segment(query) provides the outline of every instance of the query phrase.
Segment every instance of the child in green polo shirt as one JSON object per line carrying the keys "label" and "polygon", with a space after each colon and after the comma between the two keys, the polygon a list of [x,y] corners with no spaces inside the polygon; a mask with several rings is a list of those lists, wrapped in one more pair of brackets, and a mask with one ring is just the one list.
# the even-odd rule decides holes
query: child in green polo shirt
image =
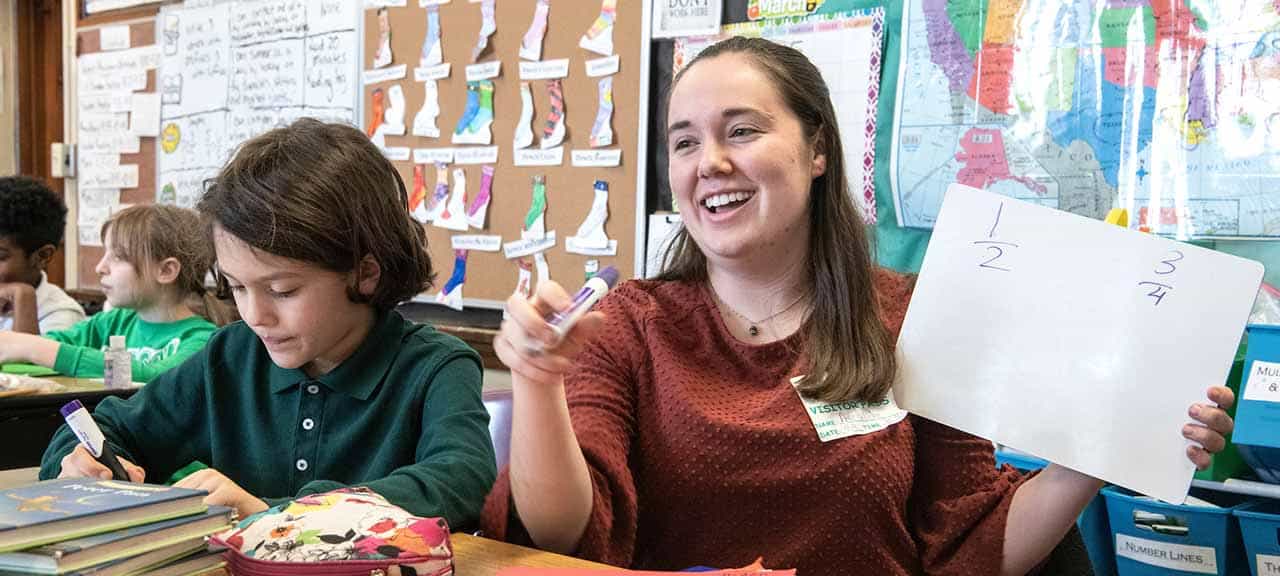
{"label": "child in green polo shirt", "polygon": [[185,360],[203,347],[217,326],[194,312],[190,304],[206,292],[203,281],[210,268],[213,253],[200,233],[200,218],[194,211],[173,206],[148,204],[131,206],[114,214],[103,226],[101,233],[106,252],[94,269],[111,310],[100,313],[65,330],[53,331],[40,336],[14,332],[0,333],[0,362],[27,362],[52,368],[63,374],[76,377],[103,377],[104,351],[111,336],[123,335],[132,360],[132,380],[146,383]]}
{"label": "child in green polo shirt", "polygon": [[[235,506],[243,517],[295,497],[351,486],[365,486],[416,515],[444,517],[455,530],[473,526],[496,473],[487,415],[481,397],[480,356],[458,339],[403,319],[393,307],[430,286],[433,276],[423,228],[410,217],[403,183],[381,151],[354,127],[304,119],[249,140],[210,183],[198,205],[217,255],[217,281],[234,298],[243,319],[216,332],[204,349],[127,400],[105,399],[93,415],[132,479],[163,478],[187,462],[198,460],[210,465],[177,484],[210,491],[207,503]],[[65,427],[57,432],[44,456],[40,476],[110,476]]]}

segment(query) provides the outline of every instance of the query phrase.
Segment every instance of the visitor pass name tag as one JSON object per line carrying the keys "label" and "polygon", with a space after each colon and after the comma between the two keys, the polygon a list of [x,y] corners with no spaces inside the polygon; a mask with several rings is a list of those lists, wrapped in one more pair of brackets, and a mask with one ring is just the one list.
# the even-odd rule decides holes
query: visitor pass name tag
{"label": "visitor pass name tag", "polygon": [[[824,442],[856,435],[864,435],[882,430],[901,421],[907,416],[907,412],[898,407],[891,391],[882,401],[869,403],[856,400],[830,403],[800,395],[797,388],[797,392],[816,431],[820,441]],[[792,387],[796,386],[806,377],[798,376],[791,379]]]}

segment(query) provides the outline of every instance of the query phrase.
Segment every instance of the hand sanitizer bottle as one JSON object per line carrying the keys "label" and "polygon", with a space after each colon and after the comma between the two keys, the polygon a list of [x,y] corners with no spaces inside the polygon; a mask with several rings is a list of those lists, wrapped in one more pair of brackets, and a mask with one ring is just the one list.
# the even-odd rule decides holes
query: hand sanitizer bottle
{"label": "hand sanitizer bottle", "polygon": [[132,386],[131,356],[125,345],[125,337],[121,335],[111,335],[109,339],[109,346],[104,355],[104,382],[107,389],[124,389]]}

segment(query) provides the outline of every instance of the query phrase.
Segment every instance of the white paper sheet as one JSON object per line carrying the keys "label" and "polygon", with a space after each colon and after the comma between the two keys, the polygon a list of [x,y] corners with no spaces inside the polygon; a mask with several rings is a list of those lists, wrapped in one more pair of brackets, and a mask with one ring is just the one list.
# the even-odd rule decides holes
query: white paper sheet
{"label": "white paper sheet", "polygon": [[1255,262],[955,184],[947,192],[898,341],[899,373],[895,388],[898,404],[908,411],[1162,500],[1179,503],[1185,498],[1194,470],[1180,432],[1191,404],[1205,401],[1207,387],[1224,383],[1262,276],[1262,266]]}
{"label": "white paper sheet", "polygon": [[160,127],[160,93],[133,93],[130,115],[130,134],[137,136],[152,137],[159,137]]}

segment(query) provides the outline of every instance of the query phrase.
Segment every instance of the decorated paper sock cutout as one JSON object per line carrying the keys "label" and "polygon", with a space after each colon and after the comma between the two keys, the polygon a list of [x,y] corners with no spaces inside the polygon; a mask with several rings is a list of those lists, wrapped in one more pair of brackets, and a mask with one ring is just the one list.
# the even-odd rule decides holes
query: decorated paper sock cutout
{"label": "decorated paper sock cutout", "polygon": [[613,132],[611,126],[611,121],[613,110],[612,76],[608,76],[598,80],[599,94],[598,111],[589,140],[590,147],[605,147],[611,145],[613,140]]}
{"label": "decorated paper sock cutout", "polygon": [[533,101],[530,84],[527,82],[521,82],[521,101],[522,105],[520,118],[518,122],[513,144],[514,149],[521,149],[526,148],[533,143],[534,135],[531,126],[534,113]]}
{"label": "decorated paper sock cutout", "polygon": [[583,248],[604,249],[608,247],[609,239],[605,231],[604,226],[608,216],[608,183],[602,180],[596,180],[594,184],[594,198],[588,214],[579,227],[575,236],[565,241],[575,243]]}
{"label": "decorated paper sock cutout", "polygon": [[427,28],[426,35],[421,49],[419,66],[423,68],[443,63],[442,45],[440,33],[439,5],[429,5],[427,9]]}
{"label": "decorated paper sock cutout", "polygon": [[492,134],[490,128],[493,118],[493,83],[489,80],[482,80],[468,83],[468,104],[463,116],[459,121],[452,138],[453,143],[489,145],[492,139]]}
{"label": "decorated paper sock cutout", "polygon": [[374,56],[373,68],[381,68],[391,64],[392,60],[391,39],[391,31],[387,7],[382,7],[377,12],[379,31],[379,46]]}
{"label": "decorated paper sock cutout", "polygon": [[495,0],[483,0],[481,7],[482,17],[482,23],[477,44],[473,50],[471,62],[477,62],[482,54],[484,54],[488,46],[490,36],[496,31],[495,8]]}
{"label": "decorated paper sock cutout", "polygon": [[437,162],[435,165],[437,178],[434,192],[428,200],[428,221],[436,221],[443,217],[444,212],[447,207],[447,200],[449,195],[448,176],[448,168],[446,164]]}
{"label": "decorated paper sock cutout", "polygon": [[489,165],[482,166],[482,179],[479,193],[472,202],[467,213],[467,219],[469,226],[478,229],[483,229],[485,226],[487,211],[491,198],[491,189],[494,171],[493,166]]}
{"label": "decorated paper sock cutout", "polygon": [[541,59],[543,39],[547,28],[547,22],[549,10],[549,0],[537,0],[533,17],[529,28],[524,36],[519,53],[520,58],[527,60],[536,61]]}
{"label": "decorated paper sock cutout", "polygon": [[466,178],[465,171],[461,168],[453,168],[453,188],[442,217],[436,220],[435,224],[440,227],[456,231],[466,231],[468,227],[466,207]]}
{"label": "decorated paper sock cutout", "polygon": [[424,84],[424,103],[414,119],[413,132],[415,136],[438,138],[440,133],[437,123],[437,118],[440,111],[439,106],[438,85],[436,80],[426,80]]}
{"label": "decorated paper sock cutout", "polygon": [[533,176],[532,198],[530,207],[526,215],[522,232],[522,239],[540,239],[545,237],[545,220],[546,200],[545,177],[541,175]]}
{"label": "decorated paper sock cutout", "polygon": [[599,260],[591,259],[584,262],[584,281],[593,278],[599,271]]}
{"label": "decorated paper sock cutout", "polygon": [[544,252],[533,254],[538,286],[550,280],[549,273],[549,266]]}
{"label": "decorated paper sock cutout", "polygon": [[530,259],[526,257],[517,259],[518,271],[518,278],[514,293],[526,299],[531,298],[533,291],[532,277],[533,273],[533,265]]}
{"label": "decorated paper sock cutout", "polygon": [[543,138],[540,144],[541,149],[553,148],[561,144],[565,135],[563,90],[561,79],[549,79],[547,83],[547,87],[550,107],[543,131]]}
{"label": "decorated paper sock cutout", "polygon": [[[479,107],[476,114],[468,125],[467,130],[468,133],[473,133],[487,132],[494,117],[493,94],[494,96],[494,83],[490,80],[482,80],[478,82],[479,94]],[[486,136],[484,140],[488,141],[490,137]]]}
{"label": "decorated paper sock cutout", "polygon": [[372,138],[378,133],[380,128],[384,121],[385,111],[385,96],[384,91],[380,88],[375,88],[371,97],[371,116],[370,123],[366,131],[368,136]]}
{"label": "decorated paper sock cutout", "polygon": [[465,282],[467,254],[467,250],[455,250],[455,261],[454,268],[450,277],[441,291],[436,295],[436,302],[457,310],[462,310],[462,287]]}
{"label": "decorated paper sock cutout", "polygon": [[580,47],[604,56],[610,56],[613,52],[613,27],[616,14],[616,8],[617,0],[602,0],[601,13],[578,43]]}
{"label": "decorated paper sock cutout", "polygon": [[387,93],[387,104],[385,115],[384,123],[382,128],[384,133],[390,135],[403,135],[405,131],[404,121],[406,112],[406,102],[402,87],[398,84],[394,84],[389,89]]}
{"label": "decorated paper sock cutout", "polygon": [[424,224],[429,222],[427,206],[427,193],[425,179],[425,165],[419,164],[414,164],[414,173],[413,190],[410,196],[408,204],[409,211],[416,220]]}
{"label": "decorated paper sock cutout", "polygon": [[479,87],[477,82],[467,82],[467,89],[466,107],[455,128],[454,134],[457,135],[463,134],[473,118],[478,114],[480,105],[479,95]]}

